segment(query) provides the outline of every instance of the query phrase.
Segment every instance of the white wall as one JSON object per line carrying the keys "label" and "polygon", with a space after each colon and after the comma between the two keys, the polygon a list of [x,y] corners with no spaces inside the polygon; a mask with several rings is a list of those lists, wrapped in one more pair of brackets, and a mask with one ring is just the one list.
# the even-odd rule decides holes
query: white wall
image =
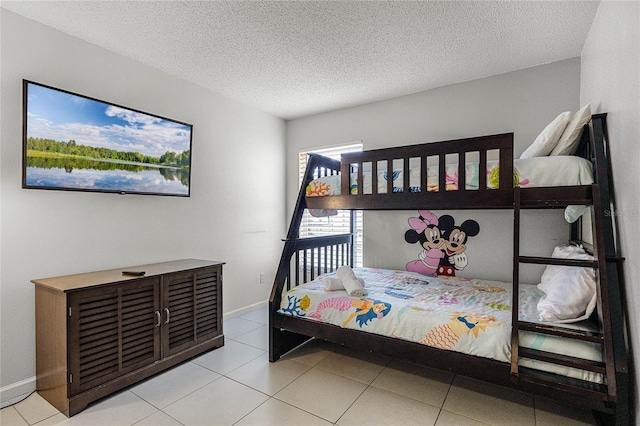
{"label": "white wall", "polygon": [[636,423],[640,424],[640,397],[637,388],[640,378],[637,371],[640,364],[640,352],[637,348],[640,338],[640,312],[635,308],[640,302],[640,288],[637,284],[640,280],[640,249],[638,243],[640,232],[640,193],[637,166],[640,160],[640,22],[640,2],[625,2],[603,1],[600,5],[582,52],[581,99],[583,103],[590,102],[595,112],[608,112],[607,120],[617,211],[615,216],[619,229],[621,255],[626,258],[624,269],[631,345],[634,350]]}
{"label": "white wall", "polygon": [[[1,329],[0,342],[2,399],[7,400],[14,392],[33,390],[35,372],[34,289],[30,279],[69,274],[191,257],[227,261],[224,271],[224,310],[227,314],[267,300],[281,251],[280,238],[286,234],[283,224],[285,179],[279,173],[284,167],[286,122],[131,60],[4,10],[1,17],[1,206]],[[21,189],[22,78],[193,124],[194,128],[191,198],[162,197],[33,190]],[[266,284],[259,284],[259,273],[266,273]],[[274,180],[264,184],[265,175]]]}
{"label": "white wall", "polygon": [[[519,71],[435,89],[407,96],[294,120],[288,123],[287,144],[287,190],[288,212],[292,211],[298,190],[297,175],[297,155],[300,150],[361,140],[365,149],[404,145],[508,132],[514,132],[516,157],[520,155],[546,125],[562,111],[579,109],[580,58],[563,61]],[[470,265],[459,275],[512,281],[512,241],[513,221],[512,211],[468,211],[451,212],[457,224],[471,217],[480,223],[480,235],[470,239],[467,251]],[[403,269],[407,262],[416,258],[421,249],[404,241],[404,233],[408,229],[407,219],[418,212],[365,212],[364,222],[365,232],[365,265]],[[523,219],[522,254],[539,255],[550,255],[554,246],[568,240],[568,228],[562,218],[562,210],[550,211],[527,211]],[[522,275],[524,281],[537,282],[540,268],[527,266]],[[534,247],[536,251],[527,251],[526,247]],[[368,228],[376,231],[368,234]]]}

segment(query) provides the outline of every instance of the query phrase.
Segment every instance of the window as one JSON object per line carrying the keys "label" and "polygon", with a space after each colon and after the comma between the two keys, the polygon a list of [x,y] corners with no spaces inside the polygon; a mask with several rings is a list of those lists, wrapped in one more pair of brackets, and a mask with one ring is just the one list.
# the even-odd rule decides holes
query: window
{"label": "window", "polygon": [[[299,233],[300,238],[315,236],[320,236],[350,233],[350,211],[338,211],[338,215],[325,217],[314,217],[310,215],[308,211],[305,211],[302,220]],[[299,152],[299,184],[301,184],[307,163],[307,153],[316,153],[334,159],[340,160],[340,154],[349,152],[362,151],[362,143],[359,142],[351,144],[319,149],[311,149]],[[355,216],[355,267],[360,267],[363,265],[362,234],[362,211],[357,211]]]}

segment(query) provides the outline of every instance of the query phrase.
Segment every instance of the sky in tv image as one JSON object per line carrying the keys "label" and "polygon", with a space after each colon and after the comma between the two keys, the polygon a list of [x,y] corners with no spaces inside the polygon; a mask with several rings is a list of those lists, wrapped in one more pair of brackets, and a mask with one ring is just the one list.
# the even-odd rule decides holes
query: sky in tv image
{"label": "sky in tv image", "polygon": [[167,152],[181,153],[190,149],[190,126],[79,96],[29,83],[28,87],[27,116],[27,137],[51,139],[61,142],[73,140],[79,145],[112,149],[117,151],[136,152],[149,156],[159,157]]}

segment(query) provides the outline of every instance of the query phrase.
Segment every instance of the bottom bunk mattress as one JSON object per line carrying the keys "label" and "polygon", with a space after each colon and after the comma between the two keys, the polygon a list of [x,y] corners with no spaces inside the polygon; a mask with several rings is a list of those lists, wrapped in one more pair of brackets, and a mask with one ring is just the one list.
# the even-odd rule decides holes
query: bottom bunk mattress
{"label": "bottom bunk mattress", "polygon": [[[511,283],[455,277],[429,277],[412,272],[370,268],[354,268],[355,275],[365,281],[366,297],[351,297],[345,290],[325,291],[326,278],[335,278],[335,273],[321,275],[313,281],[294,288],[283,295],[278,313],[420,343],[434,347],[497,360],[510,363],[510,349],[512,305]],[[522,331],[519,334],[520,346],[602,362],[602,350],[599,344]],[[543,293],[534,285],[520,285],[519,316],[520,321],[539,322],[537,304]],[[598,383],[603,382],[600,374],[528,359],[520,359],[520,366],[538,369]],[[596,327],[588,321],[571,324],[554,324],[576,329],[596,331]]]}

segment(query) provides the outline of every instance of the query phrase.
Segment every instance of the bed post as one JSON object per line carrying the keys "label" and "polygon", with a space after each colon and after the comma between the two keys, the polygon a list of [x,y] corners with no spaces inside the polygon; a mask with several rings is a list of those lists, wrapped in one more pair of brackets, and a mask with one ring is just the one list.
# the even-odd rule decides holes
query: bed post
{"label": "bed post", "polygon": [[617,236],[613,221],[615,215],[614,202],[614,195],[611,191],[612,185],[612,175],[609,155],[608,138],[606,123],[606,114],[597,114],[592,117],[592,122],[589,127],[591,138],[589,145],[592,151],[596,181],[600,188],[599,195],[599,203],[602,210],[600,223],[594,225],[594,229],[599,229],[603,236],[604,246],[603,250],[606,263],[606,277],[609,307],[609,317],[613,349],[613,353],[608,355],[607,363],[612,362],[615,369],[616,396],[615,407],[615,425],[627,425],[632,421],[630,410],[630,388],[628,366],[628,353],[627,338],[628,332],[625,314],[624,299],[624,293],[622,267],[623,258],[618,254],[616,243]]}

